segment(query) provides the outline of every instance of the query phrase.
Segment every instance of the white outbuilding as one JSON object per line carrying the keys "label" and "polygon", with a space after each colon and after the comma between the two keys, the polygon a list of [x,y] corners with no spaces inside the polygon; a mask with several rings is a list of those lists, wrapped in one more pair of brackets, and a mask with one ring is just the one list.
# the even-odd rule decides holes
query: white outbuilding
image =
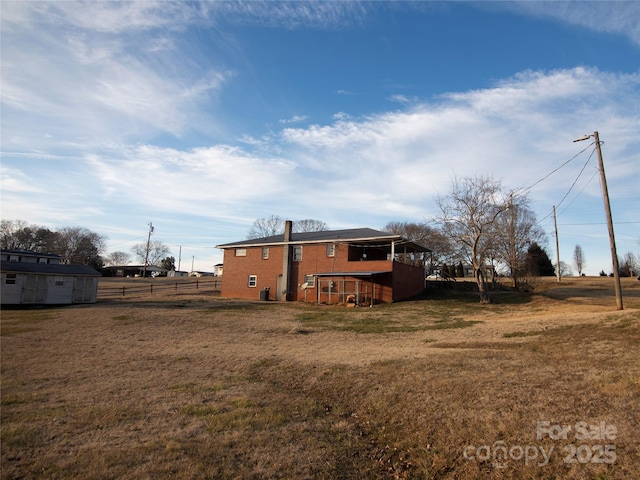
{"label": "white outbuilding", "polygon": [[23,250],[2,250],[0,266],[1,274],[1,292],[0,301],[2,305],[61,304],[96,303],[99,272],[87,265],[71,265],[61,264],[59,255],[41,254]]}

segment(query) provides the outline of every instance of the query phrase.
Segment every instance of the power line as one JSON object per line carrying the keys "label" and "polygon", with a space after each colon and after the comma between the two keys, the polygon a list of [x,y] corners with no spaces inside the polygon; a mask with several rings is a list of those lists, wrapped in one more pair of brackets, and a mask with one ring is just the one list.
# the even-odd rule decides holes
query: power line
{"label": "power line", "polygon": [[594,150],[588,158],[578,175],[567,192],[557,206],[558,207],[562,204],[569,194],[573,188],[584,171],[587,165],[591,159],[595,150]]}
{"label": "power line", "polygon": [[[567,161],[538,181],[529,187],[517,195],[519,195],[530,189],[550,176],[564,166],[576,158],[583,153],[595,143],[592,143],[573,157]],[[558,203],[557,208],[561,205],[570,193],[584,171],[586,167],[595,153],[595,149],[593,149],[587,160],[565,195],[563,196],[562,200]],[[593,178],[593,176],[581,191],[571,202],[563,211],[562,213],[575,201]],[[555,213],[552,209],[547,215],[536,223],[540,224]],[[598,171],[596,169],[596,174]]]}
{"label": "power line", "polygon": [[564,208],[562,212],[560,212],[561,214],[565,212],[580,196],[595,177],[598,173],[598,172],[597,168],[592,176],[582,189],[570,203]]}
{"label": "power line", "polygon": [[[555,169],[537,181],[528,187],[515,192],[513,196],[519,196],[523,194],[555,173],[572,161],[587,150],[593,143],[584,149],[565,162]],[[592,153],[590,157],[594,154]]]}

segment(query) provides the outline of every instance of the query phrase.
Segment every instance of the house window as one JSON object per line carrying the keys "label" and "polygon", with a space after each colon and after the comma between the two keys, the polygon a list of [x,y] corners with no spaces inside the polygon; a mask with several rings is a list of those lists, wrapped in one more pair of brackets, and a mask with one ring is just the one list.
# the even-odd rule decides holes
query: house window
{"label": "house window", "polygon": [[38,259],[38,263],[42,263],[44,264],[48,263],[47,258],[41,257]]}
{"label": "house window", "polygon": [[305,275],[304,280],[304,281],[307,285],[308,288],[314,288],[315,286],[315,276],[313,275]]}
{"label": "house window", "polygon": [[256,287],[257,285],[257,275],[249,275],[248,280],[248,287]]}
{"label": "house window", "polygon": [[326,253],[327,257],[334,257],[335,255],[335,244],[328,244],[326,249]]}
{"label": "house window", "polygon": [[267,247],[263,247],[262,250],[262,259],[268,259],[269,257],[269,248]]}
{"label": "house window", "polygon": [[20,261],[20,257],[16,255],[11,255],[9,259],[10,262],[18,262]]}
{"label": "house window", "polygon": [[294,246],[293,249],[293,261],[298,262],[302,261],[302,246]]}
{"label": "house window", "polygon": [[235,256],[238,257],[246,257],[246,248],[236,248],[235,251]]}
{"label": "house window", "polygon": [[7,273],[5,279],[5,284],[8,285],[15,285],[16,283],[16,274],[11,274]]}

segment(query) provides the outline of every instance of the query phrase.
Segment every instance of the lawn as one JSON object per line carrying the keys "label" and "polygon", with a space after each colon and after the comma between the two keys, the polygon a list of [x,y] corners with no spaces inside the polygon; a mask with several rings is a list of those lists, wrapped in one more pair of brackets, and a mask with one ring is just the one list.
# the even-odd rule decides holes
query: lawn
{"label": "lawn", "polygon": [[5,479],[216,478],[359,479],[390,478],[493,479],[513,478],[634,479],[640,467],[640,281],[623,279],[625,310],[616,311],[611,278],[582,278],[542,284],[531,294],[500,292],[488,306],[479,303],[475,294],[430,290],[416,300],[373,307],[351,308],[222,299],[208,289],[185,293],[160,293],[103,300],[93,305],[1,311],[1,477]]}

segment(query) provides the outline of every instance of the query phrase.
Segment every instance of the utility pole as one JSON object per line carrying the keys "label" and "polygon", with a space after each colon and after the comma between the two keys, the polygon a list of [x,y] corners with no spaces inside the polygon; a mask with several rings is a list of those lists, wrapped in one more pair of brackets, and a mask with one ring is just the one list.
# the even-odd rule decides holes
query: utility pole
{"label": "utility pole", "polygon": [[182,246],[180,246],[179,249],[179,253],[178,266],[177,270],[180,271],[181,257],[181,252]]}
{"label": "utility pole", "polygon": [[148,238],[146,246],[145,260],[143,270],[143,278],[145,278],[148,264],[148,259],[150,247],[150,238],[152,233],[154,229],[151,222],[147,225],[149,225]]}
{"label": "utility pole", "polygon": [[511,268],[512,284],[514,289],[518,287],[518,277],[520,268],[516,265],[517,261],[516,246],[515,247],[516,239],[516,230],[515,226],[517,222],[517,209],[514,208],[513,197],[513,193],[510,193],[509,204],[509,253]]}
{"label": "utility pole", "polygon": [[556,256],[557,260],[556,265],[556,272],[557,282],[560,283],[561,281],[560,259],[559,254],[559,239],[557,226],[556,209],[555,205],[553,206],[554,226],[555,230],[556,250]]}
{"label": "utility pole", "polygon": [[596,130],[593,135],[595,140],[595,144],[598,156],[600,176],[601,180],[605,206],[605,212],[607,220],[610,244],[612,259],[614,280],[617,308],[619,310],[623,310],[623,306],[621,284],[619,273],[619,267],[615,241],[614,230],[611,212],[608,190],[600,144],[599,135]]}
{"label": "utility pole", "polygon": [[612,217],[607,184],[598,131],[595,131],[593,135],[586,135],[578,139],[574,140],[574,142],[586,140],[592,136],[594,137],[596,150],[598,155],[599,169],[604,200],[608,229],[613,269],[614,283],[617,307],[618,310],[623,310],[622,292],[619,271],[618,257],[617,256],[614,232]]}

